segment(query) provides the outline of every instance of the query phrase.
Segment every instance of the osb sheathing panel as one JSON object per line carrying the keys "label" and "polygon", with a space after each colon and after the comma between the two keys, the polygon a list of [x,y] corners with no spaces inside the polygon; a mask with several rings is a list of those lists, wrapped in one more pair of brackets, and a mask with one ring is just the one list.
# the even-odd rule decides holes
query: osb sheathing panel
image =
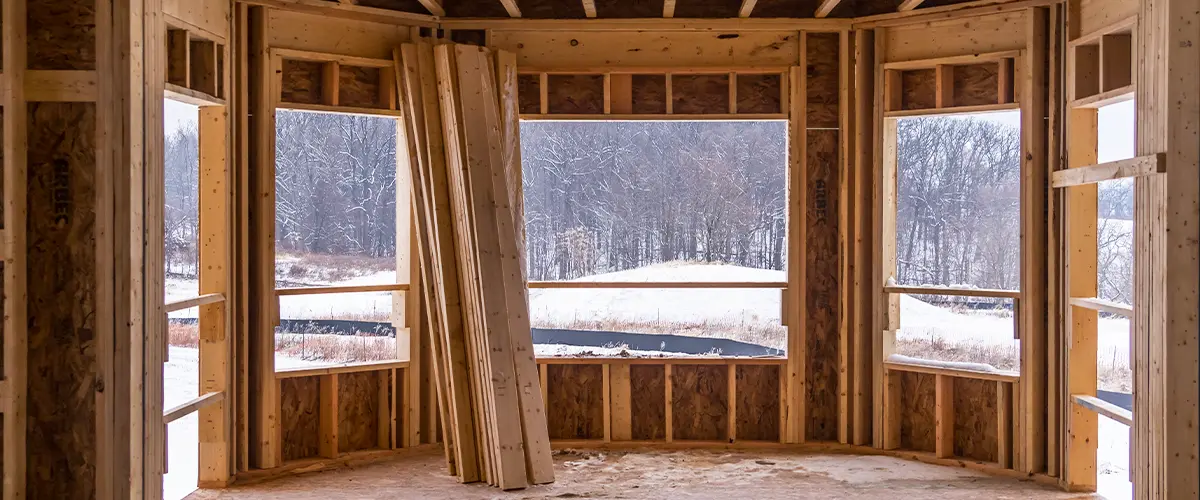
{"label": "osb sheathing panel", "polygon": [[162,8],[164,13],[168,15],[204,29],[208,32],[227,39],[228,37],[231,3],[227,0],[162,0]]}
{"label": "osb sheathing panel", "polygon": [[953,378],[954,417],[954,455],[979,460],[993,462],[997,461],[997,434],[998,422],[997,399],[997,383],[993,381]]}
{"label": "osb sheathing panel", "polygon": [[401,43],[410,41],[409,27],[295,12],[281,9],[269,9],[269,42],[272,48],[285,48],[380,59],[392,59],[392,50]]}
{"label": "osb sheathing panel", "polygon": [[953,66],[953,101],[955,106],[964,106],[998,104],[999,64],[991,63]]}
{"label": "osb sheathing panel", "polygon": [[900,372],[901,385],[899,398],[901,409],[901,428],[900,433],[901,449],[934,452],[936,447],[935,423],[935,375],[919,373]]}
{"label": "osb sheathing panel", "polygon": [[817,2],[808,0],[758,0],[751,14],[751,17],[762,18],[792,18],[796,17],[805,18],[813,17],[816,8]]}
{"label": "osb sheathing panel", "polygon": [[782,77],[778,74],[737,74],[736,81],[737,112],[744,114],[758,114],[781,113]]}
{"label": "osb sheathing panel", "polygon": [[28,318],[27,464],[26,495],[30,499],[89,498],[96,496],[96,417],[95,392],[98,388],[95,319],[96,268],[95,242],[95,104],[86,103],[30,103],[28,107],[28,204],[27,227]]}
{"label": "osb sheathing panel", "polygon": [[548,75],[548,109],[551,114],[602,114],[604,110],[604,75]]}
{"label": "osb sheathing panel", "polygon": [[418,0],[355,0],[355,4],[362,6],[416,13],[423,14],[431,14]]}
{"label": "osb sheathing panel", "polygon": [[443,6],[447,13],[447,17],[509,17],[509,15],[503,6],[502,3],[496,0],[445,0]]}
{"label": "osb sheathing panel", "polygon": [[96,70],[95,2],[74,0],[40,0],[26,2],[27,21],[26,25],[28,42],[27,58],[28,70]]}
{"label": "osb sheathing panel", "polygon": [[634,114],[663,114],[667,113],[666,94],[666,75],[636,74],[631,76],[632,110]]}
{"label": "osb sheathing panel", "polygon": [[840,42],[838,33],[809,33],[806,40],[807,64],[806,68],[807,80],[806,84],[807,102],[806,118],[808,127],[835,128],[839,125],[838,103],[839,97],[839,52]]}
{"label": "osb sheathing panel", "polygon": [[518,76],[518,90],[519,112],[523,114],[537,114],[541,113],[540,104],[540,90],[541,88],[540,75],[536,74],[522,74]]}
{"label": "osb sheathing panel", "polygon": [[321,104],[323,99],[323,63],[317,62],[283,59],[282,64],[281,87],[281,101],[287,103]]}
{"label": "osb sheathing panel", "polygon": [[486,30],[475,30],[466,29],[462,30],[452,30],[450,33],[450,37],[453,42],[463,44],[481,46],[486,46]]}
{"label": "osb sheathing panel", "polygon": [[788,31],[743,32],[739,33],[689,32],[584,32],[494,30],[491,34],[490,46],[513,51],[517,56],[521,70],[590,68],[615,65],[633,67],[774,66],[783,68],[794,64],[798,59],[797,33]]}
{"label": "osb sheathing panel", "polygon": [[909,110],[930,109],[936,107],[936,69],[921,69],[917,70],[901,71],[901,81],[902,109]]}
{"label": "osb sheathing panel", "polygon": [[352,107],[373,108],[380,108],[380,83],[381,68],[373,68],[341,65],[339,69],[339,105]]}
{"label": "osb sheathing panel", "polygon": [[631,419],[632,439],[637,440],[656,440],[665,439],[665,367],[653,365],[630,365],[631,402]]}
{"label": "osb sheathing panel", "polygon": [[764,365],[736,365],[736,412],[737,419],[736,440],[748,440],[779,441],[780,406],[780,366]]}
{"label": "osb sheathing panel", "polygon": [[672,105],[674,114],[726,114],[730,112],[729,105],[729,90],[730,80],[727,74],[717,75],[672,75],[671,81],[672,89]]}
{"label": "osb sheathing panel", "polygon": [[597,17],[602,18],[650,18],[662,16],[664,4],[663,0],[595,0]]}
{"label": "osb sheathing panel", "polygon": [[585,11],[581,2],[570,1],[566,2],[555,0],[517,0],[517,4],[523,18],[538,19],[581,19],[586,17]]}
{"label": "osb sheathing panel", "polygon": [[1081,0],[1079,4],[1079,27],[1081,35],[1086,35],[1118,22],[1138,15],[1139,2],[1133,2],[1126,0]]}
{"label": "osb sheathing panel", "polygon": [[720,365],[674,365],[672,377],[672,413],[673,437],[677,440],[723,440],[727,438],[728,416],[728,382],[727,367]]}
{"label": "osb sheathing panel", "polygon": [[1025,45],[1025,12],[1006,13],[891,28],[884,30],[886,53],[885,60],[890,62],[914,60],[979,53],[1023,49]]}
{"label": "osb sheathing panel", "polygon": [[812,440],[836,440],[838,420],[839,340],[839,237],[838,214],[839,193],[838,130],[809,130],[807,136],[806,173],[806,250],[805,255],[807,316],[805,327],[807,397],[806,416],[806,438]]}
{"label": "osb sheathing panel", "polygon": [[549,438],[554,439],[602,439],[604,430],[603,414],[603,371],[601,365],[546,365],[548,386],[547,403]]}
{"label": "osb sheathing panel", "polygon": [[378,419],[379,377],[376,371],[338,374],[338,422],[339,452],[378,448]]}
{"label": "osb sheathing panel", "polygon": [[675,7],[674,16],[678,18],[736,18],[741,4],[741,0],[687,0],[678,2]]}
{"label": "osb sheathing panel", "polygon": [[282,451],[284,461],[317,456],[319,452],[319,414],[320,390],[319,377],[305,377],[287,378],[280,380],[280,394],[281,402],[280,423],[282,431]]}

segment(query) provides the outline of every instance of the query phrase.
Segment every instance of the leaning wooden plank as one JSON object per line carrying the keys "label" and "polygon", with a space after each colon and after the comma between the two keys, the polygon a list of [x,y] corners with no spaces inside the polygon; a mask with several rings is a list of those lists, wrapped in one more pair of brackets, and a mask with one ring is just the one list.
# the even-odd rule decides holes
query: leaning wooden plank
{"label": "leaning wooden plank", "polygon": [[421,282],[431,326],[428,335],[433,351],[440,404],[446,408],[442,411],[443,437],[451,470],[464,482],[479,481],[474,425],[470,412],[467,366],[462,338],[462,317],[459,307],[458,275],[454,255],[454,245],[450,237],[450,215],[446,179],[446,160],[443,148],[441,120],[436,84],[432,46],[426,43],[402,45],[401,86],[404,90],[402,104],[406,110],[406,129],[411,156],[417,159],[417,168],[412,168],[414,204],[417,208],[418,245],[421,261]]}
{"label": "leaning wooden plank", "polygon": [[511,348],[512,324],[508,320],[516,315],[508,306],[508,291],[503,288],[505,256],[501,240],[516,238],[510,224],[501,234],[502,214],[507,211],[507,194],[496,192],[492,174],[502,169],[500,150],[498,109],[491,65],[482,48],[464,45],[454,45],[462,116],[475,118],[462,121],[466,160],[464,164],[470,183],[470,204],[474,214],[474,224],[468,227],[475,233],[476,252],[484,327],[483,331],[484,361],[490,363],[488,375],[494,412],[488,423],[496,440],[498,484],[503,490],[527,487],[524,442],[520,434],[505,431],[519,425],[520,409],[514,359]]}
{"label": "leaning wooden plank", "polygon": [[1052,186],[1056,188],[1089,184],[1125,178],[1159,174],[1166,172],[1166,157],[1164,153],[1150,155],[1086,166],[1055,171],[1052,175]]}
{"label": "leaning wooden plank", "polygon": [[458,277],[465,333],[462,337],[452,337],[453,342],[461,342],[468,359],[463,361],[469,365],[472,387],[469,395],[474,405],[473,413],[478,423],[475,427],[475,436],[480,452],[475,457],[480,463],[481,477],[493,485],[495,473],[491,453],[495,448],[492,442],[494,428],[482,418],[495,413],[490,408],[490,379],[482,375],[490,371],[488,364],[489,358],[480,354],[478,336],[481,329],[480,309],[478,301],[479,284],[474,275],[477,261],[474,257],[474,242],[469,229],[473,216],[466,200],[469,188],[465,177],[467,158],[463,128],[463,116],[459,93],[460,80],[456,60],[456,53],[451,45],[438,45],[435,50],[438,91],[442,114],[443,137],[446,155],[446,181],[448,196],[448,213],[452,214],[453,224],[445,228],[447,237],[453,236],[455,251],[454,258],[458,264]]}
{"label": "leaning wooden plank", "polygon": [[1071,396],[1073,403],[1128,426],[1133,426],[1133,413],[1130,411],[1098,398],[1094,396],[1077,394]]}
{"label": "leaning wooden plank", "polygon": [[544,405],[539,388],[537,367],[532,338],[526,280],[523,207],[521,201],[521,169],[516,60],[515,53],[497,50],[495,86],[499,93],[499,108],[495,124],[491,112],[485,115],[492,144],[500,142],[500,165],[493,164],[492,174],[495,212],[497,221],[505,294],[508,300],[510,339],[518,387],[528,478],[531,484],[542,484],[554,481],[553,466]]}
{"label": "leaning wooden plank", "polygon": [[1133,317],[1133,307],[1129,305],[1093,297],[1089,298],[1074,297],[1070,299],[1070,305],[1075,306],[1127,317]]}

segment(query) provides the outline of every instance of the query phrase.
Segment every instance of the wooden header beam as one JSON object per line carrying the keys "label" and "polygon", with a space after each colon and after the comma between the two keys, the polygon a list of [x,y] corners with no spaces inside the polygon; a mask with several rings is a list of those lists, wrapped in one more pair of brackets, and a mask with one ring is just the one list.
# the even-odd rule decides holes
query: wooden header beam
{"label": "wooden header beam", "polygon": [[1069,300],[1070,304],[1077,307],[1128,317],[1133,317],[1133,306],[1092,297],[1086,298],[1074,297]]}

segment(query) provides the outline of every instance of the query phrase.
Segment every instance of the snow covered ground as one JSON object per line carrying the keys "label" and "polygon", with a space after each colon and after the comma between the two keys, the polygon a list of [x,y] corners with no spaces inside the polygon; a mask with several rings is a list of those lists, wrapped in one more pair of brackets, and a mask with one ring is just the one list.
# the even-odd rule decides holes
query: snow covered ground
{"label": "snow covered ground", "polygon": [[[167,449],[168,459],[167,472],[164,476],[164,500],[180,500],[196,489],[198,474],[198,413],[193,413],[168,424],[167,433]],[[199,366],[198,349],[172,346],[169,349],[169,358],[164,370],[164,409],[169,409],[187,402],[199,396]],[[277,367],[285,368],[315,365],[315,363],[286,358],[281,361],[277,358]]]}
{"label": "snow covered ground", "polygon": [[[706,336],[717,336],[766,345],[779,341],[781,291],[773,289],[537,289],[530,291],[531,319],[535,327],[571,327]],[[898,340],[935,342],[950,345],[969,345],[1016,351],[1012,316],[1006,313],[954,310],[923,302],[914,296],[901,296],[901,325]],[[389,292],[286,297],[281,303],[281,317],[288,319],[348,319],[385,321],[391,312],[392,296]],[[671,263],[587,277],[587,281],[787,281],[785,272],[715,264]],[[1131,497],[1127,472],[1129,431],[1126,426],[1101,417],[1097,478],[1103,495],[1117,500]],[[180,498],[196,486],[196,418],[193,414],[170,425],[170,469],[167,486],[167,499]],[[167,408],[197,396],[196,350],[173,347],[167,370]],[[1125,319],[1100,318],[1100,364],[1128,364],[1129,324]],[[625,350],[620,347],[584,347],[560,345],[536,345],[537,356],[656,356],[664,353]],[[195,281],[167,279],[168,302],[196,295]],[[387,271],[363,275],[327,285],[390,283],[395,273]],[[279,365],[316,363],[276,357]],[[195,311],[183,311],[181,317],[195,316]]]}

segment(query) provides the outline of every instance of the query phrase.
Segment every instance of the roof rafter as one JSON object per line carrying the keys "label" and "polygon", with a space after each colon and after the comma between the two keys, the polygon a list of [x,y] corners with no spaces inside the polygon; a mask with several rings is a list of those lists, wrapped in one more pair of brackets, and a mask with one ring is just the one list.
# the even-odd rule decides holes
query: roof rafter
{"label": "roof rafter", "polygon": [[596,18],[597,16],[595,2],[594,0],[582,0],[583,7],[585,11],[586,17],[591,18]]}
{"label": "roof rafter", "polygon": [[500,0],[505,9],[508,13],[510,17],[514,18],[518,18],[522,17],[519,7],[517,5],[516,0]]}
{"label": "roof rafter", "polygon": [[418,0],[432,15],[439,16],[445,16],[446,14],[445,10],[442,4],[441,0]]}
{"label": "roof rafter", "polygon": [[816,18],[825,18],[839,5],[841,0],[821,0],[821,1],[816,10],[814,16]]}
{"label": "roof rafter", "polygon": [[905,0],[898,6],[897,10],[900,12],[911,11],[918,7],[924,0]]}
{"label": "roof rafter", "polygon": [[675,0],[664,0],[663,17],[666,18],[670,18],[674,17],[675,5]]}
{"label": "roof rafter", "polygon": [[757,0],[742,0],[741,7],[740,7],[738,16],[741,18],[749,18],[755,6],[756,6]]}

